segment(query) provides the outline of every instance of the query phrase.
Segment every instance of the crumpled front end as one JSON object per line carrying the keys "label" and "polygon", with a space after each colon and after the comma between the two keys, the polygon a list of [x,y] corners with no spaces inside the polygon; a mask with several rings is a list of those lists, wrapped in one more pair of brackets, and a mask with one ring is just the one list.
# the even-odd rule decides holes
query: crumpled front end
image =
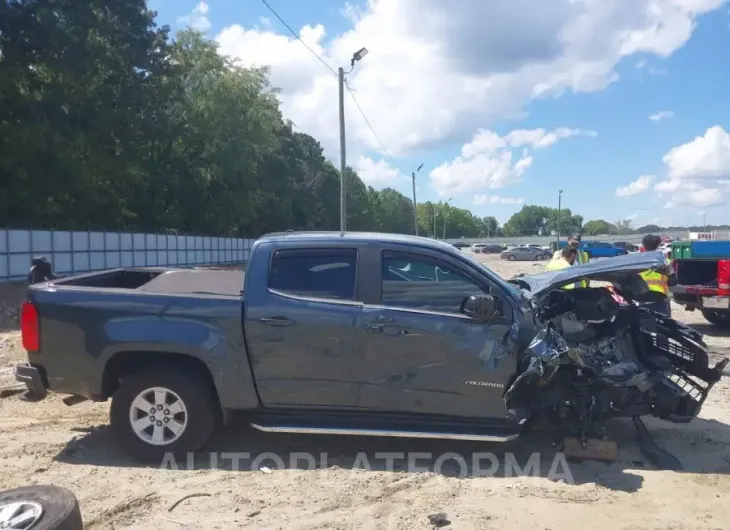
{"label": "crumpled front end", "polygon": [[608,288],[555,290],[543,299],[536,311],[540,331],[521,357],[519,370],[505,391],[504,399],[516,422],[525,423],[528,419],[546,415],[573,437],[602,437],[602,421],[612,417],[638,417],[649,414],[674,422],[686,422],[697,416],[711,388],[720,378],[728,359],[710,367],[707,347],[699,333],[676,321],[631,303],[620,304]]}

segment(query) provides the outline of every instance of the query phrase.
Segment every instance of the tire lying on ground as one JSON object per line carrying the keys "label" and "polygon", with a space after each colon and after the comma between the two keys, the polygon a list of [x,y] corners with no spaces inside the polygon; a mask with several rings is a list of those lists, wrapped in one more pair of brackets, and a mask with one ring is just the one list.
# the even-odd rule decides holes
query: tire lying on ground
{"label": "tire lying on ground", "polygon": [[33,485],[0,491],[0,528],[15,530],[83,530],[82,518],[77,500],[73,493],[65,488],[49,485]]}

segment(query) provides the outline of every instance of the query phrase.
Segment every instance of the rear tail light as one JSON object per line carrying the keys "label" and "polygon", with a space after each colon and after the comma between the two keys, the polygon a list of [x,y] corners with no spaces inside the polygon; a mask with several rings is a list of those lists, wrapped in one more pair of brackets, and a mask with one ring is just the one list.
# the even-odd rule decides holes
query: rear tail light
{"label": "rear tail light", "polygon": [[24,349],[29,352],[36,352],[40,349],[39,344],[40,340],[39,335],[39,317],[37,309],[31,302],[26,302],[22,305],[20,319],[22,344]]}
{"label": "rear tail light", "polygon": [[717,275],[718,283],[718,296],[730,296],[730,260],[723,259],[718,261]]}

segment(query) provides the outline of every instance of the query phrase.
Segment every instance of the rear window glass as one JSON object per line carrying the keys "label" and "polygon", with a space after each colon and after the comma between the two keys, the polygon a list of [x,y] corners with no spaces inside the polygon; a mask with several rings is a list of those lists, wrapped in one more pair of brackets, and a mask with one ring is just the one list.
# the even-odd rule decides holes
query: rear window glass
{"label": "rear window glass", "polygon": [[269,287],[278,291],[298,296],[313,298],[348,300],[355,300],[357,253],[356,249],[312,250],[297,250],[277,251],[273,257],[269,280]]}

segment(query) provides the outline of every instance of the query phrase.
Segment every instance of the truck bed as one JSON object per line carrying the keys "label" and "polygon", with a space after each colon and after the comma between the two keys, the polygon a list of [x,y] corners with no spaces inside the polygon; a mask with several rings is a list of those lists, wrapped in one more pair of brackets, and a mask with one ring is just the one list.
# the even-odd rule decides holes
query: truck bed
{"label": "truck bed", "polygon": [[52,281],[48,286],[90,288],[91,289],[122,289],[143,292],[148,292],[178,294],[207,294],[233,296],[238,296],[243,292],[244,272],[239,270],[175,269],[156,267],[146,268],[123,268],[81,275]]}

